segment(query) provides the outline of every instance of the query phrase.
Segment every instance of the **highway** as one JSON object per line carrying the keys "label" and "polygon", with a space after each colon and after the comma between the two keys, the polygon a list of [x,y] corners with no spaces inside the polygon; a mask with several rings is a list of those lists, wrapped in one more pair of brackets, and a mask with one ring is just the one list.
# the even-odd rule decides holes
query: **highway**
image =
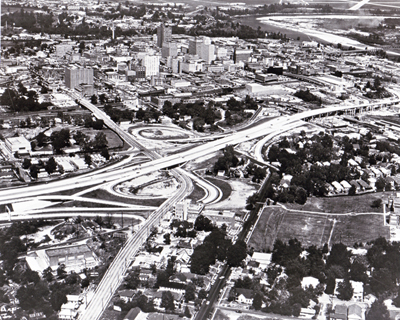
{"label": "highway", "polygon": [[[337,106],[307,111],[289,116],[284,116],[239,132],[235,132],[229,135],[182,152],[162,158],[155,152],[148,150],[141,145],[128,133],[124,131],[117,125],[103,112],[87,100],[74,96],[83,106],[87,108],[98,118],[103,120],[105,125],[115,132],[130,145],[140,150],[153,160],[139,164],[127,165],[121,168],[117,166],[111,169],[48,183],[26,187],[0,190],[0,199],[1,203],[11,203],[20,199],[21,194],[28,198],[61,191],[84,187],[88,187],[104,183],[111,183],[116,184],[158,170],[174,167],[180,164],[220,150],[229,145],[234,145],[246,141],[289,130],[299,125],[299,121],[323,115],[336,113],[357,108],[378,107],[383,104],[397,104],[400,100],[386,100],[379,103],[351,106]],[[163,215],[171,209],[174,204],[190,194],[192,187],[192,183],[185,171],[180,168],[176,168],[171,171],[181,185],[178,191],[155,211],[149,217],[142,225],[139,231],[131,236],[124,247],[117,254],[97,288],[94,296],[84,313],[80,315],[79,320],[96,320],[100,317],[122,280],[130,261],[137,253],[140,247],[147,239],[153,226],[158,225]],[[210,292],[209,300],[214,301],[214,297],[219,295],[216,291],[223,282],[223,278],[218,279]],[[203,320],[212,306],[211,302],[205,311],[200,310],[203,314],[195,317],[199,320]],[[225,277],[229,269],[225,267],[221,273],[221,277]],[[248,230],[244,230],[242,234],[246,234]]]}
{"label": "highway", "polygon": [[[77,187],[88,187],[100,183],[111,182],[118,183],[126,181],[141,175],[149,173],[157,170],[169,168],[214,152],[222,149],[229,145],[233,145],[250,140],[262,137],[277,131],[290,130],[298,126],[298,121],[320,116],[333,114],[353,109],[370,108],[378,107],[381,105],[391,105],[399,103],[400,99],[392,100],[387,99],[377,103],[373,103],[360,105],[336,106],[311,110],[288,116],[284,116],[239,132],[236,132],[217,140],[211,141],[183,152],[162,158],[152,150],[145,153],[154,160],[129,167],[117,168],[113,171],[108,171],[97,173],[92,175],[88,174],[83,176],[52,182],[45,185],[39,185],[10,189],[0,190],[0,201],[12,201],[19,198],[21,193],[28,197],[42,195],[47,193],[73,189]],[[91,108],[96,116],[100,118],[103,117],[107,118],[106,124],[130,144],[142,150],[145,149],[135,141],[128,133],[123,131],[103,113],[84,99],[79,100],[83,105]]]}

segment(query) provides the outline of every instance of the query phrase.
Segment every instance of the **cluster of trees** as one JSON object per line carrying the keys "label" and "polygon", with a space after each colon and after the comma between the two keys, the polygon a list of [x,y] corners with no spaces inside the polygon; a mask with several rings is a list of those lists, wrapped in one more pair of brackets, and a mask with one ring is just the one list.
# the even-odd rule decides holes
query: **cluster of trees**
{"label": "cluster of trees", "polygon": [[226,22],[219,20],[211,25],[209,24],[205,25],[197,24],[189,30],[188,34],[194,36],[204,35],[211,37],[237,37],[241,39],[250,39],[265,38],[265,32],[261,30],[261,26],[255,29],[247,25],[239,24],[238,26],[232,27],[231,22]]}
{"label": "cluster of trees", "polygon": [[243,111],[247,109],[254,110],[258,110],[258,105],[256,101],[247,94],[244,101],[239,101],[232,97],[227,101],[226,106],[225,118],[224,122],[229,126],[231,126],[241,122],[245,119],[251,117],[251,113]]}
{"label": "cluster of trees", "polygon": [[120,124],[121,120],[126,120],[131,121],[134,117],[134,113],[132,110],[116,108],[109,104],[104,105],[104,112],[115,122]]}
{"label": "cluster of trees", "polygon": [[[214,174],[217,174],[221,170],[225,171],[226,174],[229,174],[230,168],[234,168],[238,166],[244,164],[244,160],[239,161],[239,160],[234,153],[234,149],[232,146],[228,146],[223,149],[223,156],[219,157],[217,161],[214,165],[213,170]],[[252,163],[246,166],[244,176],[246,178],[253,175],[252,181],[258,183],[266,177],[266,172],[267,172],[265,167],[261,167]]]}
{"label": "cluster of trees", "polygon": [[217,175],[218,171],[223,170],[227,173],[227,171],[228,173],[230,168],[234,168],[238,166],[239,164],[239,160],[234,153],[234,149],[233,146],[226,146],[223,150],[223,154],[222,156],[218,158],[217,162],[214,164],[213,171]]}
{"label": "cluster of trees", "polygon": [[[306,143],[304,138],[299,137],[295,138],[290,142],[286,139],[282,140],[278,145],[271,146],[268,155],[268,159],[273,162],[277,161],[281,164],[279,174],[273,174],[271,178],[273,184],[277,185],[284,174],[289,174],[293,176],[289,190],[281,190],[275,193],[272,199],[282,202],[303,202],[304,196],[304,190],[306,197],[311,194],[317,196],[324,196],[327,192],[325,184],[335,181],[340,181],[344,180],[348,181],[361,178],[367,180],[368,174],[361,175],[357,170],[352,167],[347,166],[348,160],[360,155],[364,159],[361,167],[365,167],[369,164],[376,164],[377,157],[382,160],[381,156],[376,156],[368,157],[369,149],[368,145],[369,141],[373,137],[370,133],[360,140],[355,139],[351,140],[345,136],[342,140],[337,142],[343,153],[341,156],[335,156],[334,144],[331,136],[321,133],[311,138],[311,143]],[[316,163],[318,162],[330,162],[337,159],[336,163],[331,163],[328,167]],[[388,143],[378,145],[381,149],[390,148]],[[301,139],[304,143],[302,148],[299,148],[299,143]],[[288,152],[289,148],[296,152]],[[306,163],[312,163],[308,167]],[[304,131],[301,136],[305,137]],[[354,148],[356,144],[360,147]]]}
{"label": "cluster of trees", "polygon": [[136,118],[139,120],[149,123],[151,119],[153,119],[157,122],[158,122],[161,115],[161,112],[156,109],[148,107],[145,109],[139,108],[139,109],[136,113]]}
{"label": "cluster of trees", "polygon": [[[184,238],[188,237],[189,238],[195,238],[197,234],[196,230],[200,230],[195,227],[194,227],[193,223],[186,221],[173,220],[170,225],[170,228],[176,230],[174,234],[175,237],[179,237]],[[164,241],[166,244],[170,244],[170,234],[168,233],[164,235]],[[201,217],[203,216],[199,216],[198,219]]]}
{"label": "cluster of trees", "polygon": [[[272,253],[272,265],[267,268],[268,281],[272,289],[267,292],[263,292],[256,286],[258,293],[262,293],[262,299],[269,302],[263,311],[298,316],[301,307],[307,307],[311,298],[317,302],[317,297],[322,294],[325,286],[325,293],[333,294],[335,287],[335,279],[343,279],[343,282],[339,283],[337,288],[339,300],[351,300],[354,291],[349,280],[364,282],[365,292],[373,294],[379,298],[398,294],[393,303],[400,307],[400,293],[396,285],[400,276],[397,269],[397,262],[400,257],[400,245],[396,243],[389,243],[383,238],[379,238],[371,243],[366,256],[353,256],[344,244],[340,243],[334,244],[330,251],[326,243],[322,249],[315,246],[304,247],[297,239],[292,239],[285,243],[280,240],[276,240]],[[301,289],[301,280],[306,276],[314,276],[321,282],[315,289],[309,288]],[[236,287],[254,288],[254,283],[245,279],[237,283]],[[286,277],[279,277],[284,270]],[[373,270],[369,277],[367,270]],[[372,316],[376,311],[370,311]],[[367,317],[367,319],[379,319],[375,318]],[[376,305],[374,308],[380,309]]]}
{"label": "cluster of trees", "polygon": [[29,169],[30,174],[33,179],[37,179],[40,169],[44,168],[48,174],[51,174],[57,171],[57,168],[62,174],[63,170],[62,167],[57,164],[54,158],[55,157],[50,157],[48,161],[46,162],[41,161],[43,160],[39,160],[38,164],[32,164],[30,159],[29,158],[25,158],[23,162],[22,167],[27,170]]}
{"label": "cluster of trees", "polygon": [[379,77],[375,77],[373,86],[369,81],[368,81],[364,89],[372,89],[363,95],[367,97],[367,98],[374,99],[380,99],[390,97],[390,95],[382,85],[381,81]]}
{"label": "cluster of trees", "polygon": [[[204,239],[203,243],[195,248],[191,258],[191,272],[194,273],[203,275],[208,273],[211,265],[215,264],[216,260],[225,261],[228,265],[236,267],[239,266],[247,254],[247,248],[245,242],[238,240],[233,246],[232,241],[226,238],[226,229],[222,227],[220,228],[214,227],[210,234]],[[205,220],[209,218],[203,217],[204,221],[199,225],[206,226],[204,227],[211,225]]]}
{"label": "cluster of trees", "polygon": [[[27,247],[21,240],[19,236],[31,234],[38,232],[39,228],[52,223],[41,219],[27,222],[14,222],[10,227],[0,231],[0,252],[3,263],[0,269],[0,286],[3,286],[8,279],[21,285],[16,294],[16,298],[19,298],[21,310],[31,313],[34,311],[39,312],[43,312],[48,318],[52,319],[60,309],[61,305],[66,302],[66,295],[79,292],[81,285],[80,277],[76,274],[67,274],[64,269],[66,267],[60,266],[56,277],[54,277],[50,268],[44,270],[42,279],[38,273],[25,268],[18,262],[18,255],[26,251]],[[0,299],[4,300],[4,296]]]}
{"label": "cluster of trees", "polygon": [[178,121],[182,117],[186,116],[190,116],[193,120],[193,129],[203,133],[205,124],[212,125],[218,120],[222,118],[219,113],[215,108],[213,103],[209,103],[206,107],[203,102],[187,103],[175,103],[174,105],[169,101],[165,101],[162,110],[162,114],[167,116]]}
{"label": "cluster of trees", "polygon": [[298,91],[293,95],[301,99],[306,102],[310,102],[319,104],[319,106],[322,102],[321,98],[316,96],[309,91],[309,89],[305,90],[300,90]]}
{"label": "cluster of trees", "polygon": [[3,93],[0,98],[1,105],[8,106],[12,112],[24,112],[45,110],[53,104],[47,102],[39,103],[36,91],[32,90],[29,91],[20,83],[18,87],[18,91],[10,88],[7,88]]}
{"label": "cluster of trees", "polygon": [[[79,130],[72,136],[76,143],[76,144],[80,146],[83,152],[89,152],[100,151],[103,156],[107,159],[109,159],[108,148],[107,150],[108,143],[106,134],[103,132],[98,132],[92,140],[90,137]],[[36,142],[34,146],[42,147],[46,145],[50,142],[57,153],[62,153],[62,149],[70,145],[71,134],[69,129],[62,129],[58,131],[53,131],[49,139],[44,133],[45,132],[41,132],[35,137]],[[102,121],[92,121],[90,125],[91,126],[98,128],[102,127],[103,123]],[[99,123],[98,125],[94,123]]]}

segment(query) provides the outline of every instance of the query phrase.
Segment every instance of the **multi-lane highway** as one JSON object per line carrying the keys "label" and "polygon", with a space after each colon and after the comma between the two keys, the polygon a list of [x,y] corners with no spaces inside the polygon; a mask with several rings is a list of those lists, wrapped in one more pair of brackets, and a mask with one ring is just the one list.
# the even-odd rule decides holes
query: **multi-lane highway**
{"label": "multi-lane highway", "polygon": [[[141,145],[130,135],[113,122],[107,115],[87,100],[74,96],[80,103],[91,111],[97,118],[102,119],[107,126],[118,134],[130,145],[144,152],[152,160],[144,163],[121,167],[116,166],[111,169],[53,182],[46,184],[4,190],[0,190],[0,201],[4,203],[11,202],[21,198],[22,193],[26,199],[49,193],[89,186],[110,182],[114,184],[126,181],[138,176],[158,170],[172,167],[222,149],[227,146],[269,135],[274,136],[278,132],[289,130],[299,125],[299,121],[323,115],[327,115],[354,109],[371,108],[399,103],[400,99],[396,100],[386,100],[379,103],[353,106],[337,106],[307,111],[289,116],[282,117],[274,119],[267,123],[260,124],[248,129],[233,133],[219,139],[205,143],[201,145],[180,153],[162,158],[156,153],[147,149]],[[142,224],[142,228],[128,239],[126,244],[117,255],[98,286],[95,294],[86,311],[80,315],[80,320],[97,320],[108,303],[122,279],[130,260],[134,257],[148,236],[152,227],[158,225],[163,215],[178,201],[188,195],[192,187],[192,182],[181,168],[177,168],[171,171],[181,185],[178,192],[164,203]],[[211,296],[218,294],[211,291]]]}
{"label": "multi-lane highway", "polygon": [[[399,103],[400,99],[392,100],[387,99],[380,102],[360,105],[335,106],[307,111],[274,119],[269,122],[260,124],[248,129],[233,133],[217,140],[208,142],[180,153],[162,158],[156,153],[151,151],[147,152],[148,156],[155,159],[151,161],[130,167],[118,168],[113,171],[107,171],[90,175],[89,174],[65,180],[56,181],[45,185],[41,185],[12,189],[0,190],[0,201],[18,199],[22,193],[27,197],[37,196],[47,193],[73,189],[79,187],[86,187],[100,183],[113,181],[117,183],[129,180],[138,176],[158,170],[176,166],[180,164],[220,150],[229,145],[234,145],[246,141],[262,137],[277,131],[289,130],[297,126],[299,120],[306,120],[315,117],[343,112],[354,109],[375,108],[384,105],[393,105]],[[105,119],[105,123],[119,134],[130,144],[145,150],[142,146],[137,143],[129,134],[121,129],[113,122],[104,113],[84,99],[79,100],[85,107],[89,107],[97,117]]]}

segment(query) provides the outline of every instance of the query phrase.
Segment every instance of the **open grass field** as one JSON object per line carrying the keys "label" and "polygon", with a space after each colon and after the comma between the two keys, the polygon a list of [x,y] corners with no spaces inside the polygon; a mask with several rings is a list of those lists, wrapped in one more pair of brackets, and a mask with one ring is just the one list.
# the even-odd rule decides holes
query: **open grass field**
{"label": "open grass field", "polygon": [[121,202],[131,204],[149,206],[155,206],[157,207],[161,205],[166,199],[162,198],[150,199],[146,199],[118,197],[118,196],[111,194],[106,191],[102,189],[98,189],[90,192],[83,195],[85,197],[106,200]]}
{"label": "open grass field", "polygon": [[361,195],[350,196],[332,197],[326,197],[322,198],[316,197],[309,197],[305,205],[291,204],[284,204],[289,209],[304,211],[311,211],[327,213],[333,213],[337,214],[346,213],[358,213],[383,212],[382,207],[378,208],[372,208],[371,205],[374,200],[379,199],[383,199],[393,192],[377,192],[375,193],[369,193]]}
{"label": "open grass field", "polygon": [[282,208],[274,206],[265,208],[249,242],[249,246],[254,248],[257,251],[266,251],[272,249],[276,238],[286,242],[292,238],[297,238],[303,245],[307,246],[311,245],[322,246],[326,243],[331,244],[341,242],[351,247],[355,242],[365,242],[373,240],[381,236],[389,238],[389,227],[383,225],[383,216],[378,214],[352,215],[329,215],[305,213],[300,211],[296,212],[288,211]]}
{"label": "open grass field", "polygon": [[194,202],[195,202],[201,199],[205,196],[205,191],[196,183],[194,183],[194,188],[192,192],[188,197],[188,199],[190,199]]}
{"label": "open grass field", "polygon": [[222,181],[224,180],[208,177],[204,177],[205,179],[212,183],[216,186],[220,188],[223,194],[223,195],[220,201],[221,202],[227,199],[228,199],[232,192],[232,189],[228,182]]}

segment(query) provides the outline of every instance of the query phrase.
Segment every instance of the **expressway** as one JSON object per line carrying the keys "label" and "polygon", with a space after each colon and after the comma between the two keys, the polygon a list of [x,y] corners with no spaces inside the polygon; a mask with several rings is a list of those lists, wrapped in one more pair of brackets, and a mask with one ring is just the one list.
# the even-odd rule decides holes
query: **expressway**
{"label": "expressway", "polygon": [[[377,103],[372,103],[360,105],[343,105],[317,109],[303,112],[288,116],[284,116],[239,132],[233,133],[225,137],[212,141],[182,152],[162,158],[154,152],[148,150],[148,155],[155,160],[122,168],[117,168],[113,171],[108,171],[90,174],[40,185],[10,189],[0,190],[0,201],[12,201],[19,198],[21,193],[28,197],[38,196],[47,193],[73,189],[79,187],[85,187],[92,186],[99,183],[111,182],[118,183],[126,181],[141,175],[162,169],[170,168],[180,164],[220,150],[229,145],[233,145],[272,134],[277,131],[289,130],[298,126],[298,121],[325,115],[329,115],[354,109],[371,108],[376,108],[382,105],[391,105],[400,103],[400,99],[392,100],[387,99]],[[93,110],[96,117],[107,119],[106,125],[116,131],[124,139],[130,144],[135,146],[143,150],[143,147],[136,142],[130,135],[122,130],[101,111],[84,99],[79,100],[85,107],[89,107]]]}
{"label": "expressway", "polygon": [[[106,171],[93,173],[40,185],[2,190],[0,192],[0,201],[11,203],[19,199],[22,193],[26,197],[42,196],[44,194],[101,184],[111,182],[115,184],[126,181],[141,175],[162,169],[174,167],[180,164],[220,150],[227,146],[262,137],[278,131],[289,130],[297,126],[299,121],[327,114],[333,114],[347,110],[378,107],[383,104],[392,104],[399,103],[400,99],[396,100],[388,100],[380,103],[352,106],[337,106],[307,111],[289,116],[274,119],[267,123],[260,124],[256,126],[201,145],[180,153],[162,158],[155,152],[146,149],[118,126],[105,114],[87,100],[77,97],[80,103],[87,108],[98,118],[104,120],[104,124],[117,133],[129,144],[140,150],[153,160],[143,163],[120,168],[116,167],[111,171]],[[147,239],[153,226],[158,225],[163,215],[177,202],[181,200],[191,192],[192,183],[182,168],[176,168],[171,171],[180,183],[181,187],[176,194],[166,201],[155,211],[149,217],[141,226],[140,230],[129,238],[126,244],[117,254],[97,288],[94,296],[84,313],[80,316],[79,320],[97,320],[100,316],[120,284],[131,259],[136,255],[140,247]],[[217,293],[211,292],[211,297]]]}

